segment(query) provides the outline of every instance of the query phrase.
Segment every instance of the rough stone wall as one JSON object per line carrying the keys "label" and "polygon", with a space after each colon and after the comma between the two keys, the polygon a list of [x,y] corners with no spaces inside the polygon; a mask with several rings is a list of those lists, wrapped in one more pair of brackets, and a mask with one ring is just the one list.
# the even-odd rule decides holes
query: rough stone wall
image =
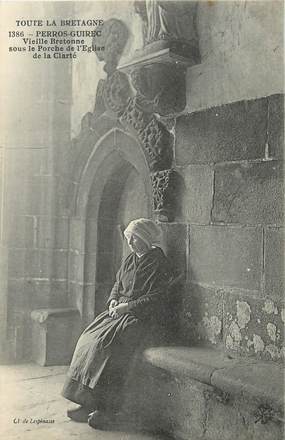
{"label": "rough stone wall", "polygon": [[262,1],[240,0],[238,1],[199,1],[197,23],[202,63],[188,70],[187,77],[188,83],[187,110],[190,112],[245,99],[251,99],[276,93],[283,93],[283,83],[284,75],[282,66],[283,50],[283,1]]}
{"label": "rough stone wall", "polygon": [[223,347],[232,354],[253,355],[272,360],[280,360],[284,353],[282,349],[284,314],[283,294],[284,290],[283,256],[283,167],[282,156],[283,134],[283,96],[273,95],[267,98],[238,102],[178,117],[176,123],[175,159],[177,168],[184,181],[184,190],[181,200],[181,212],[179,220],[186,225],[168,225],[172,230],[183,229],[187,244],[185,251],[187,258],[186,264],[187,282],[184,299],[182,330],[188,342],[204,341],[218,347]]}

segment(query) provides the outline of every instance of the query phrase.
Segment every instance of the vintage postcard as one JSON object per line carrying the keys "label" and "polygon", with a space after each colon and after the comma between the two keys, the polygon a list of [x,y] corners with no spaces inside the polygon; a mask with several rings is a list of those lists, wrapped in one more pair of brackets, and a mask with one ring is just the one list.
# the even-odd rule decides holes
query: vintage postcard
{"label": "vintage postcard", "polygon": [[284,155],[284,2],[276,0],[165,0],[15,1],[0,1],[0,326],[0,437],[6,440],[66,440],[70,438],[113,440],[282,440],[284,433]]}

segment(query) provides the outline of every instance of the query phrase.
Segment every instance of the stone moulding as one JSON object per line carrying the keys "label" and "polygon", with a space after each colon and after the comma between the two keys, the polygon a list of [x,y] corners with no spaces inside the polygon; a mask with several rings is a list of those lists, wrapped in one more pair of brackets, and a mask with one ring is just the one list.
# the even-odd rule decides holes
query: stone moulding
{"label": "stone moulding", "polygon": [[129,126],[136,131],[137,136],[142,146],[151,172],[167,169],[171,166],[173,155],[172,146],[173,148],[173,137],[163,124],[158,121],[154,115],[145,114],[138,103],[138,99],[134,98],[129,100],[128,106],[119,120],[128,128]]}

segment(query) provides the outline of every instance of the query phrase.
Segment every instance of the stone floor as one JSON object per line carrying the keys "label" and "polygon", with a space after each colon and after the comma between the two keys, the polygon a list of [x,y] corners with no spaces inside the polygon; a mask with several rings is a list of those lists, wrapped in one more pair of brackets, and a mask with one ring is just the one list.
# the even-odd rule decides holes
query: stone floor
{"label": "stone floor", "polygon": [[[66,367],[42,367],[32,364],[21,365],[0,367],[0,401],[1,405],[0,420],[0,438],[7,440],[63,440],[80,438],[82,440],[94,439],[99,440],[166,440],[164,437],[135,432],[105,432],[92,429],[86,424],[77,423],[73,422],[66,417],[66,409],[72,405],[59,395],[65,375]],[[54,420],[54,423],[36,423],[41,419]]]}

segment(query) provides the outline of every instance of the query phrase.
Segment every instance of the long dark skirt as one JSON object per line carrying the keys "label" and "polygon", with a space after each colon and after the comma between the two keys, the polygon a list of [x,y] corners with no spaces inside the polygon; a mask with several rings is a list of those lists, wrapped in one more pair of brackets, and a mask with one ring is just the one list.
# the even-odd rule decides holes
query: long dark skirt
{"label": "long dark skirt", "polygon": [[130,314],[126,314],[114,319],[109,316],[108,311],[105,311],[98,316],[85,330],[80,337],[76,346],[72,360],[63,389],[62,395],[66,398],[85,407],[90,410],[100,409],[114,411],[120,408],[123,398],[123,391],[125,382],[128,376],[133,357],[136,350],[141,344],[144,333],[143,327],[136,317]]}

